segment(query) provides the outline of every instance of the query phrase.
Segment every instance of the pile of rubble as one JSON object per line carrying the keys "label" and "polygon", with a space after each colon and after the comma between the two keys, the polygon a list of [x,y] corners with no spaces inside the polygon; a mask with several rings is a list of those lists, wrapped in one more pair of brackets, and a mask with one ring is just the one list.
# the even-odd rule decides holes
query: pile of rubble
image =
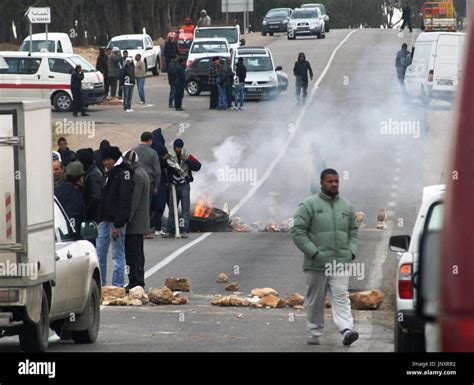
{"label": "pile of rubble", "polygon": [[[349,296],[351,303],[351,308],[354,310],[376,310],[380,307],[384,300],[385,295],[382,291],[377,289],[378,290],[370,290],[359,292],[350,293]],[[325,303],[325,308],[331,308],[331,304],[329,298],[326,298]]]}
{"label": "pile of rubble", "polygon": [[264,224],[259,221],[248,224],[240,217],[233,217],[230,222],[230,226],[233,232],[290,232],[291,228],[290,225],[290,219],[286,219],[279,224],[274,221],[268,221]]}
{"label": "pile of rubble", "polygon": [[164,286],[157,288],[150,288],[147,293],[146,293],[143,287],[139,286],[132,288],[127,294],[124,288],[113,286],[106,286],[102,288],[102,306],[131,306],[154,305],[165,305],[169,304],[174,305],[182,305],[190,303],[188,297],[181,297],[179,292],[189,292],[191,289],[191,281],[187,278],[179,278],[170,277],[166,281]]}

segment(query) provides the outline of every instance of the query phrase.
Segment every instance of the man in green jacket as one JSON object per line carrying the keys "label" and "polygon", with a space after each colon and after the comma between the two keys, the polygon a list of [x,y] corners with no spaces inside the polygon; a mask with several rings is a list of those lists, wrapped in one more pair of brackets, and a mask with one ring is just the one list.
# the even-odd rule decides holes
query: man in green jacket
{"label": "man in green jacket", "polygon": [[324,328],[324,305],[326,293],[330,294],[334,322],[343,336],[343,345],[349,345],[358,339],[358,333],[353,330],[354,324],[352,316],[348,290],[349,277],[348,268],[355,257],[357,249],[357,228],[354,210],[347,200],[339,196],[339,177],[337,171],[330,169],[325,169],[321,174],[321,192],[310,197],[300,204],[293,218],[292,237],[295,244],[304,254],[304,260],[303,269],[306,275],[307,293],[306,299],[307,317],[308,344],[317,345]]}

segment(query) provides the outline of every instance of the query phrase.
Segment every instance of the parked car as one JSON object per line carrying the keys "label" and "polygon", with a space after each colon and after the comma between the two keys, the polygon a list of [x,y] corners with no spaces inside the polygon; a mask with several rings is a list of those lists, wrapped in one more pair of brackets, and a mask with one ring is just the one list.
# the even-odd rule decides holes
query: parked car
{"label": "parked car", "polygon": [[230,47],[229,47],[227,39],[223,38],[204,38],[200,39],[194,39],[189,52],[187,64],[188,67],[191,66],[194,60],[206,57],[210,58],[218,56],[228,59],[231,57]]}
{"label": "parked car", "polygon": [[[411,237],[408,235],[402,235],[392,236],[389,242],[391,251],[402,253],[398,264],[397,277],[396,305],[394,330],[395,348],[395,352],[416,352],[425,350],[425,321],[416,314],[416,281],[419,274],[418,268],[419,264],[420,242],[426,230],[435,226],[435,221],[439,221],[442,214],[443,202],[446,189],[446,185],[435,185],[424,188],[422,201],[412,233]],[[436,216],[428,215],[434,206],[438,207]]]}
{"label": "parked car", "polygon": [[226,26],[200,27],[195,29],[194,34],[194,39],[215,38],[226,38],[231,52],[241,46],[245,46],[245,41],[242,37],[239,24],[234,26]]}
{"label": "parked car", "polygon": [[409,96],[413,98],[419,98],[423,104],[428,105],[432,99],[437,99],[452,100],[456,92],[459,83],[463,75],[462,69],[463,55],[466,37],[466,33],[442,32],[426,32],[420,34],[417,38],[412,51],[412,56],[411,63],[407,68],[405,78],[406,88]]}
{"label": "parked car", "polygon": [[31,35],[31,40],[29,35],[27,36],[22,43],[18,51],[29,52],[30,48],[30,42],[32,39],[32,52],[39,52],[64,53],[73,53],[73,49],[71,41],[68,34],[64,33],[50,32],[48,35],[48,42],[46,42],[46,33],[39,33]]}
{"label": "parked car", "polygon": [[51,165],[52,155],[52,138],[50,105],[46,100],[24,101],[9,99],[0,102],[0,135],[2,142],[0,153],[2,164],[0,171],[0,195],[5,198],[5,204],[0,205],[0,217],[12,220],[0,220],[0,262],[3,267],[10,266],[16,269],[4,271],[0,276],[0,337],[19,335],[20,347],[27,352],[44,352],[47,348],[51,329],[64,338],[68,337],[76,343],[94,343],[98,335],[100,326],[101,281],[98,257],[94,246],[87,239],[97,238],[97,226],[93,221],[81,224],[80,235],[76,232],[64,210],[53,195],[53,178]]}
{"label": "parked car", "polygon": [[468,70],[474,67],[474,32],[471,28],[466,48],[463,77],[459,94],[450,159],[447,170],[454,176],[449,178],[447,195],[445,201],[442,229],[436,228],[428,232],[422,240],[421,261],[422,276],[426,275],[424,269],[429,267],[429,260],[439,257],[438,280],[434,282],[435,295],[429,293],[431,281],[422,279],[420,293],[424,295],[418,300],[420,315],[428,318],[428,323],[434,326],[431,331],[434,344],[438,343],[438,350],[445,352],[474,352],[474,301],[474,266],[473,262],[474,246],[472,239],[474,224],[472,217],[474,210],[474,201],[471,196],[474,189],[474,176],[472,170],[474,132],[472,128],[474,124],[474,77],[472,71]]}
{"label": "parked car", "polygon": [[[209,68],[212,63],[212,57],[206,57],[194,60],[192,64],[186,69],[186,83],[187,81],[186,90],[190,96],[199,96],[202,92],[211,91],[208,83],[209,77]],[[279,91],[286,91],[288,87],[288,77],[283,71],[276,71],[278,79]],[[224,56],[219,59],[227,60]]]}
{"label": "parked car", "polygon": [[293,12],[291,8],[273,8],[268,11],[262,21],[261,32],[263,36],[267,36],[267,32],[271,37],[276,32],[287,32],[289,20],[292,13]]}
{"label": "parked car", "polygon": [[113,37],[107,46],[109,48],[118,47],[121,51],[123,55],[123,50],[127,50],[130,57],[135,58],[135,54],[140,54],[146,66],[147,70],[152,72],[155,76],[159,75],[161,68],[161,49],[159,46],[155,46],[150,36],[146,34],[133,34],[131,35],[122,35]]}
{"label": "parked car", "polygon": [[308,8],[306,9],[295,9],[290,18],[288,26],[288,39],[296,39],[296,37],[300,35],[309,36],[317,36],[317,38],[325,38],[325,25],[323,16],[318,8]]}
{"label": "parked car", "polygon": [[235,65],[241,56],[247,69],[247,75],[245,83],[244,93],[246,99],[274,98],[278,96],[279,92],[279,79],[277,73],[282,70],[282,66],[275,66],[272,54],[269,48],[265,47],[239,47],[234,53],[232,59],[232,67],[235,72]]}
{"label": "parked car", "polygon": [[309,4],[305,4],[301,5],[301,8],[305,9],[306,8],[318,8],[320,11],[324,19],[325,25],[325,30],[326,32],[330,32],[330,18],[328,12],[327,12],[325,7],[323,4],[315,3],[307,3]]}
{"label": "parked car", "polygon": [[7,64],[9,68],[0,68],[0,96],[24,99],[30,98],[49,99],[55,110],[59,112],[66,112],[71,110],[72,104],[72,94],[70,88],[71,74],[76,65],[80,64],[84,73],[84,79],[82,83],[82,96],[85,105],[97,104],[105,100],[105,95],[103,75],[98,71],[82,56],[75,54],[39,52],[30,55],[26,52],[0,52],[1,56]]}

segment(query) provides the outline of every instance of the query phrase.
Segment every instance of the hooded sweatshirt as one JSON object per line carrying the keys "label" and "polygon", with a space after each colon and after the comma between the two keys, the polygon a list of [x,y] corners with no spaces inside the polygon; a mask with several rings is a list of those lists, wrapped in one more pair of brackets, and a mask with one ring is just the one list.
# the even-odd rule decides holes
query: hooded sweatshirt
{"label": "hooded sweatshirt", "polygon": [[303,53],[303,60],[298,59],[295,63],[293,71],[295,77],[299,78],[303,83],[308,83],[308,71],[311,77],[313,77],[313,72],[310,64],[306,59],[305,55]]}
{"label": "hooded sweatshirt", "polygon": [[168,153],[168,151],[165,145],[165,140],[160,127],[152,132],[152,141],[151,148],[157,152],[160,161],[161,173],[160,184],[162,185],[167,183],[167,177],[166,168],[168,167],[167,162],[163,159],[164,155]]}

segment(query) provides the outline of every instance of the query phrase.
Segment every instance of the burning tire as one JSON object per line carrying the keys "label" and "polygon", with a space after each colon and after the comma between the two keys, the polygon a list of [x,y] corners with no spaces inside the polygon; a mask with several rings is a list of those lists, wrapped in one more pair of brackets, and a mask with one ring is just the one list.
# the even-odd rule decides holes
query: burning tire
{"label": "burning tire", "polygon": [[190,220],[190,232],[225,232],[231,230],[230,226],[230,222],[229,215],[225,211],[212,207],[208,207],[203,204],[198,203],[195,207],[193,213]]}

